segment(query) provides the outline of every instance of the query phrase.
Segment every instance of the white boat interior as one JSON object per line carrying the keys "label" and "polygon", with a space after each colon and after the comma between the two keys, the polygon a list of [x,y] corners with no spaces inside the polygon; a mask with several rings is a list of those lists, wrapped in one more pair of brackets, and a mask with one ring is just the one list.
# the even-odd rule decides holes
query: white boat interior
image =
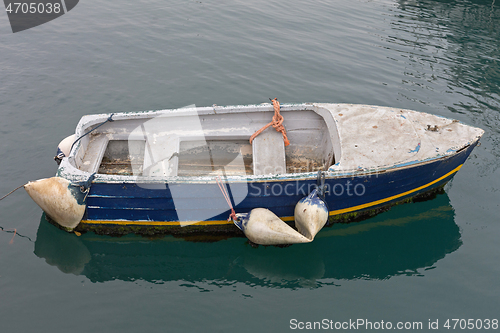
{"label": "white boat interior", "polygon": [[[62,164],[66,172],[85,174],[96,173],[101,177],[128,177],[132,176],[154,178],[209,176],[221,172],[229,176],[262,176],[316,172],[321,169],[336,173],[353,172],[357,170],[370,170],[426,161],[455,153],[479,139],[483,133],[481,129],[465,125],[457,121],[425,113],[394,108],[364,105],[307,103],[281,105],[281,111],[290,145],[285,147],[282,135],[271,126],[249,143],[250,136],[271,121],[274,114],[273,106],[269,104],[221,107],[217,106],[114,114],[112,120],[79,140],[71,151],[69,160]],[[107,119],[109,114],[83,116],[76,130],[76,136],[80,137]]]}

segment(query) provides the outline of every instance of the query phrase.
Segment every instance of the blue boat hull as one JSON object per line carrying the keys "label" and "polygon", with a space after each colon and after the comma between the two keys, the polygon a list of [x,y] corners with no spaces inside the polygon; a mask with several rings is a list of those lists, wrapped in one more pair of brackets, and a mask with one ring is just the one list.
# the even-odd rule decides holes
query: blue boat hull
{"label": "blue boat hull", "polygon": [[[221,213],[214,208],[212,202],[214,193],[220,192],[216,183],[200,184],[184,183],[175,184],[167,183],[157,188],[147,188],[147,184],[115,183],[103,183],[95,182],[92,186],[88,196],[86,213],[76,230],[91,230],[98,233],[113,234],[124,234],[130,232],[152,234],[156,233],[179,234],[207,232],[239,233],[238,229],[228,219],[230,209]],[[330,223],[372,214],[382,211],[393,205],[407,201],[416,196],[420,196],[434,192],[443,187],[461,167],[478,142],[474,143],[450,156],[423,163],[386,170],[382,172],[353,174],[345,177],[327,177],[325,182],[328,192],[325,197],[330,216]],[[285,221],[292,223],[296,203],[310,192],[316,186],[316,176],[305,179],[278,179],[270,181],[256,181],[248,183],[248,196],[234,207],[237,213],[244,213],[258,207],[267,208]],[[175,206],[190,207],[188,215],[184,214],[180,222]],[[175,205],[172,196],[173,187],[181,187],[182,198],[176,198]]]}

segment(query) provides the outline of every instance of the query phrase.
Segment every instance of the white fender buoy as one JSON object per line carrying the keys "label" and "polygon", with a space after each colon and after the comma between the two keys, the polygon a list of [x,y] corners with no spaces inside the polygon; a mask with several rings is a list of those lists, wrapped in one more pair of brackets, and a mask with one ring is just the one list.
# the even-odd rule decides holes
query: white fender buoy
{"label": "white fender buoy", "polygon": [[27,183],[24,187],[30,196],[41,209],[52,219],[67,231],[72,231],[80,222],[85,212],[86,205],[85,203],[86,193],[81,191],[79,186],[74,186],[66,179],[59,177],[51,177]]}
{"label": "white fender buoy", "polygon": [[234,222],[237,227],[244,232],[246,236],[251,242],[262,245],[277,245],[303,243],[308,243],[313,240],[305,237],[284,222],[272,212],[270,210],[263,208],[256,208],[247,213],[236,214],[238,219]]}
{"label": "white fender buoy", "polygon": [[76,135],[74,134],[67,137],[60,142],[58,146],[58,150],[60,150],[65,156],[69,156],[70,150],[76,138]]}
{"label": "white fender buoy", "polygon": [[59,165],[63,158],[69,156],[71,148],[74,142],[75,142],[76,136],[75,134],[69,136],[64,139],[58,144],[56,156],[55,155],[54,159]]}
{"label": "white fender buoy", "polygon": [[316,234],[323,228],[327,221],[329,216],[328,209],[324,201],[318,197],[318,189],[314,189],[307,197],[305,197],[298,202],[295,208],[294,214],[295,220],[295,225],[299,232],[306,237],[313,240]]}

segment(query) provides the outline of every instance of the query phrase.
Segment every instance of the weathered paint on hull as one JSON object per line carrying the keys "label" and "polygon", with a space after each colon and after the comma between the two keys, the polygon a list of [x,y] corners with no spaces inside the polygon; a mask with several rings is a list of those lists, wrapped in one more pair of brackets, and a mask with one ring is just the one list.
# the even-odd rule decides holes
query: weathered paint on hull
{"label": "weathered paint on hull", "polygon": [[[106,184],[93,182],[87,202],[87,207],[84,217],[77,230],[89,230],[106,234],[125,234],[130,232],[147,234],[164,233],[168,234],[211,233],[237,233],[241,232],[227,219],[230,210],[203,221],[195,220],[179,221],[177,215],[169,188],[173,186],[184,186],[185,198],[175,200],[177,204],[184,204],[193,207],[193,218],[200,212],[206,215],[212,209],[211,198],[202,195],[210,187],[217,187],[216,183],[208,184],[165,184],[164,190],[147,189],[136,184]],[[329,209],[329,222],[352,220],[364,214],[371,215],[375,212],[382,211],[393,205],[407,201],[416,196],[421,196],[443,187],[461,167],[478,142],[476,142],[454,155],[425,164],[396,169],[378,174],[361,174],[357,176],[338,178],[326,178],[326,184],[331,191],[324,197]],[[246,213],[257,207],[269,209],[283,220],[292,223],[295,205],[315,187],[316,179],[312,177],[308,179],[298,179],[257,182],[249,183],[248,196],[234,208],[239,213]],[[282,193],[278,196],[278,190],[282,188]]]}

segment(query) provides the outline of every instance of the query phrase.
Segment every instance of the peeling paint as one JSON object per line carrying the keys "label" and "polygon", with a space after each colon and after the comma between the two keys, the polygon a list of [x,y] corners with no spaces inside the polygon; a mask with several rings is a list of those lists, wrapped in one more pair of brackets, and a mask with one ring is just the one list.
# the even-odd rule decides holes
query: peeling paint
{"label": "peeling paint", "polygon": [[409,153],[418,153],[421,147],[421,145],[419,142],[418,144],[415,148],[415,149],[409,151]]}

